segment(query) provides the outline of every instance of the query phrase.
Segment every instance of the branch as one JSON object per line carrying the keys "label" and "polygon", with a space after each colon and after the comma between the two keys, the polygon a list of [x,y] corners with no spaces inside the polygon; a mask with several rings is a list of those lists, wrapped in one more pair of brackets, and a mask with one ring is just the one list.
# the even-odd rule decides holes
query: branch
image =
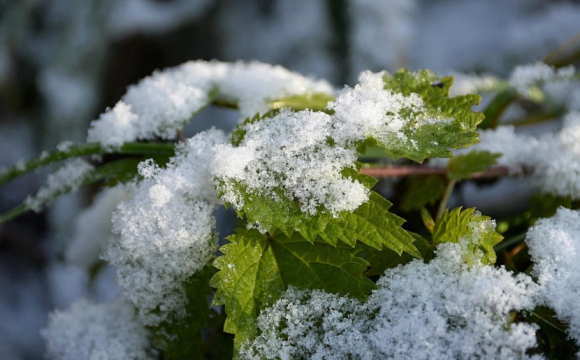
{"label": "branch", "polygon": [[[445,167],[439,167],[415,165],[404,165],[402,166],[374,167],[361,169],[360,173],[373,176],[378,178],[401,177],[421,175],[446,175],[449,170]],[[470,178],[473,179],[495,178],[507,176],[511,173],[509,168],[504,166],[494,166],[496,167],[491,167],[482,172],[473,173]]]}

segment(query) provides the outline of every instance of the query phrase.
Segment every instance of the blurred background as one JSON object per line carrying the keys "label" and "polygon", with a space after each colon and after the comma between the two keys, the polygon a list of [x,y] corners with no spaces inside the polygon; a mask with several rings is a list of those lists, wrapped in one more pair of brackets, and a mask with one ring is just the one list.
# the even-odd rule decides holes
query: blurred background
{"label": "blurred background", "polygon": [[[430,69],[445,74],[453,73],[509,75],[515,65],[539,61],[560,44],[580,33],[580,1],[550,0],[0,0],[0,167],[12,165],[51,149],[66,139],[83,143],[89,122],[118,101],[129,85],[159,69],[178,65],[191,59],[256,60],[281,65],[306,75],[326,79],[339,88],[346,84],[354,84],[361,69],[396,71],[400,67]],[[62,197],[41,214],[30,213],[0,227],[0,359],[37,359],[43,357],[44,347],[40,333],[52,308],[63,309],[81,296],[103,301],[116,297],[118,290],[114,283],[114,270],[102,266],[96,254],[84,254],[71,249],[86,236],[106,237],[110,211],[123,195],[107,193],[97,195],[90,191]],[[45,173],[21,177],[0,188],[0,213],[11,208],[38,189]],[[208,110],[189,127],[190,133],[215,125],[228,129],[235,124],[237,116],[226,111]]]}

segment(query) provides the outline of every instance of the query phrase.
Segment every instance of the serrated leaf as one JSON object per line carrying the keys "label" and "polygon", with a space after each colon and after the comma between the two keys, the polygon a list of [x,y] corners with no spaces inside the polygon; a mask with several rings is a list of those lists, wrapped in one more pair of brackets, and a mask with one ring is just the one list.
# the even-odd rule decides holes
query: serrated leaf
{"label": "serrated leaf", "polygon": [[451,157],[450,149],[466,147],[478,142],[477,125],[483,120],[484,114],[472,111],[471,107],[478,104],[482,98],[478,95],[466,95],[449,98],[449,90],[453,82],[453,77],[440,78],[430,71],[424,70],[413,73],[404,68],[391,75],[387,74],[384,78],[385,88],[407,96],[413,93],[418,94],[423,100],[425,111],[418,113],[401,113],[404,117],[412,119],[402,130],[406,139],[395,141],[392,137],[384,138],[380,136],[375,137],[377,144],[384,148],[386,153],[394,159],[405,158],[420,162],[429,157]]}
{"label": "serrated leaf", "polygon": [[[319,236],[331,245],[336,245],[339,239],[353,247],[357,240],[380,250],[385,246],[401,255],[403,251],[420,258],[420,254],[413,244],[413,239],[401,226],[405,220],[387,211],[393,205],[380,195],[371,191],[368,201],[352,212],[344,211],[335,216],[321,208],[317,214],[313,215],[302,212],[298,202],[290,200],[281,190],[275,191],[275,197],[248,193],[243,186],[239,185],[238,189],[244,200],[243,210],[238,210],[239,216],[246,216],[250,223],[257,223],[269,232],[281,231],[289,237],[296,231],[312,243]],[[359,179],[364,183],[370,185],[377,181],[373,178],[361,175]]]}
{"label": "serrated leaf", "polygon": [[235,342],[237,346],[254,337],[256,333],[255,320],[261,310],[273,304],[284,290],[290,285],[302,288],[319,289],[334,293],[362,298],[370,293],[374,286],[373,282],[362,276],[369,263],[355,256],[358,250],[346,248],[337,248],[321,242],[310,243],[298,234],[288,237],[280,233],[273,235],[261,233],[255,230],[239,229],[236,234],[228,238],[231,242],[220,249],[224,255],[215,260],[215,265],[219,270],[210,283],[218,289],[214,300],[214,304],[224,304],[228,316],[223,330],[236,334]]}
{"label": "serrated leaf", "polygon": [[186,308],[185,316],[171,323],[166,322],[153,329],[154,337],[153,341],[163,350],[164,359],[173,360],[205,359],[205,352],[202,335],[202,329],[207,326],[210,313],[208,297],[212,294],[212,290],[208,282],[217,271],[212,265],[208,265],[196,273],[187,281],[183,285],[188,301]]}
{"label": "serrated leaf", "polygon": [[400,206],[403,211],[407,212],[420,209],[428,205],[432,205],[442,197],[446,187],[445,182],[441,176],[431,175],[429,176],[422,176],[410,177],[407,181],[407,186],[404,194],[402,198]]}
{"label": "serrated leaf", "polygon": [[[466,209],[462,212],[460,207],[451,211],[446,210],[441,218],[436,221],[433,233],[433,243],[438,244],[448,242],[457,243],[463,240],[468,242],[468,249],[476,259],[478,250],[484,254],[480,261],[484,264],[494,264],[496,260],[496,255],[493,247],[500,242],[504,237],[495,231],[495,222],[491,221],[490,217],[482,215],[473,208]],[[466,259],[469,264],[471,257]]]}
{"label": "serrated leaf", "polygon": [[490,166],[497,164],[497,159],[502,155],[499,153],[492,153],[488,151],[479,151],[475,150],[465,154],[463,154],[452,157],[448,163],[448,173],[447,175],[449,179],[458,180],[468,179],[471,175],[471,174],[483,171]]}

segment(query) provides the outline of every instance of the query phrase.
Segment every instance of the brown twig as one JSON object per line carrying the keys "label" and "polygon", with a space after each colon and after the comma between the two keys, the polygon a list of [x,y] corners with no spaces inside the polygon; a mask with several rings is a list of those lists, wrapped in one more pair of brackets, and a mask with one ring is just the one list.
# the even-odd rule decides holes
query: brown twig
{"label": "brown twig", "polygon": [[[402,166],[374,167],[368,168],[363,168],[359,171],[363,174],[370,175],[378,178],[401,177],[421,175],[446,175],[449,170],[445,167],[424,166],[418,165],[404,165]],[[510,168],[503,166],[494,166],[496,167],[491,167],[482,172],[475,173],[471,175],[471,179],[497,178],[510,175]]]}

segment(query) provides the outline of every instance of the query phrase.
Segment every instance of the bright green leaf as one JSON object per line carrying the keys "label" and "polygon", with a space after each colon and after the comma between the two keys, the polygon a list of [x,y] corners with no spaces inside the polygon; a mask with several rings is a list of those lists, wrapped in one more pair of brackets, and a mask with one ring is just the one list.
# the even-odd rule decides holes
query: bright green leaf
{"label": "bright green leaf", "polygon": [[406,158],[419,162],[429,157],[451,157],[450,149],[466,147],[478,142],[477,126],[483,119],[483,114],[472,111],[471,107],[478,104],[482,98],[478,95],[468,95],[449,98],[449,90],[453,82],[453,77],[440,78],[432,72],[424,70],[413,73],[405,69],[401,69],[392,75],[388,74],[384,77],[385,89],[408,96],[412,93],[418,94],[423,100],[425,111],[420,113],[412,113],[404,109],[401,115],[411,120],[403,130],[406,140],[393,141],[392,137],[384,138],[376,134],[375,139],[378,145],[382,146],[387,154],[393,158]]}
{"label": "bright green leaf", "polygon": [[[468,241],[468,248],[473,256],[477,258],[477,252],[481,252],[483,256],[480,261],[484,264],[494,264],[496,260],[496,255],[493,247],[500,242],[503,238],[495,229],[495,223],[490,217],[480,214],[475,208],[471,208],[461,211],[461,206],[451,211],[446,210],[441,218],[436,221],[433,233],[433,243],[437,244],[449,242],[457,243],[461,241]],[[467,261],[468,263],[472,260],[468,257]]]}
{"label": "bright green leaf", "polygon": [[471,174],[483,171],[490,166],[497,164],[497,159],[502,155],[499,153],[492,153],[488,151],[472,151],[466,154],[459,155],[452,157],[448,163],[448,179],[459,180],[468,179],[471,175]]}
{"label": "bright green leaf", "polygon": [[268,105],[271,109],[278,110],[284,108],[290,108],[295,111],[309,109],[317,111],[325,111],[327,106],[328,102],[334,100],[334,97],[325,93],[312,93],[308,94],[296,95],[270,101]]}

